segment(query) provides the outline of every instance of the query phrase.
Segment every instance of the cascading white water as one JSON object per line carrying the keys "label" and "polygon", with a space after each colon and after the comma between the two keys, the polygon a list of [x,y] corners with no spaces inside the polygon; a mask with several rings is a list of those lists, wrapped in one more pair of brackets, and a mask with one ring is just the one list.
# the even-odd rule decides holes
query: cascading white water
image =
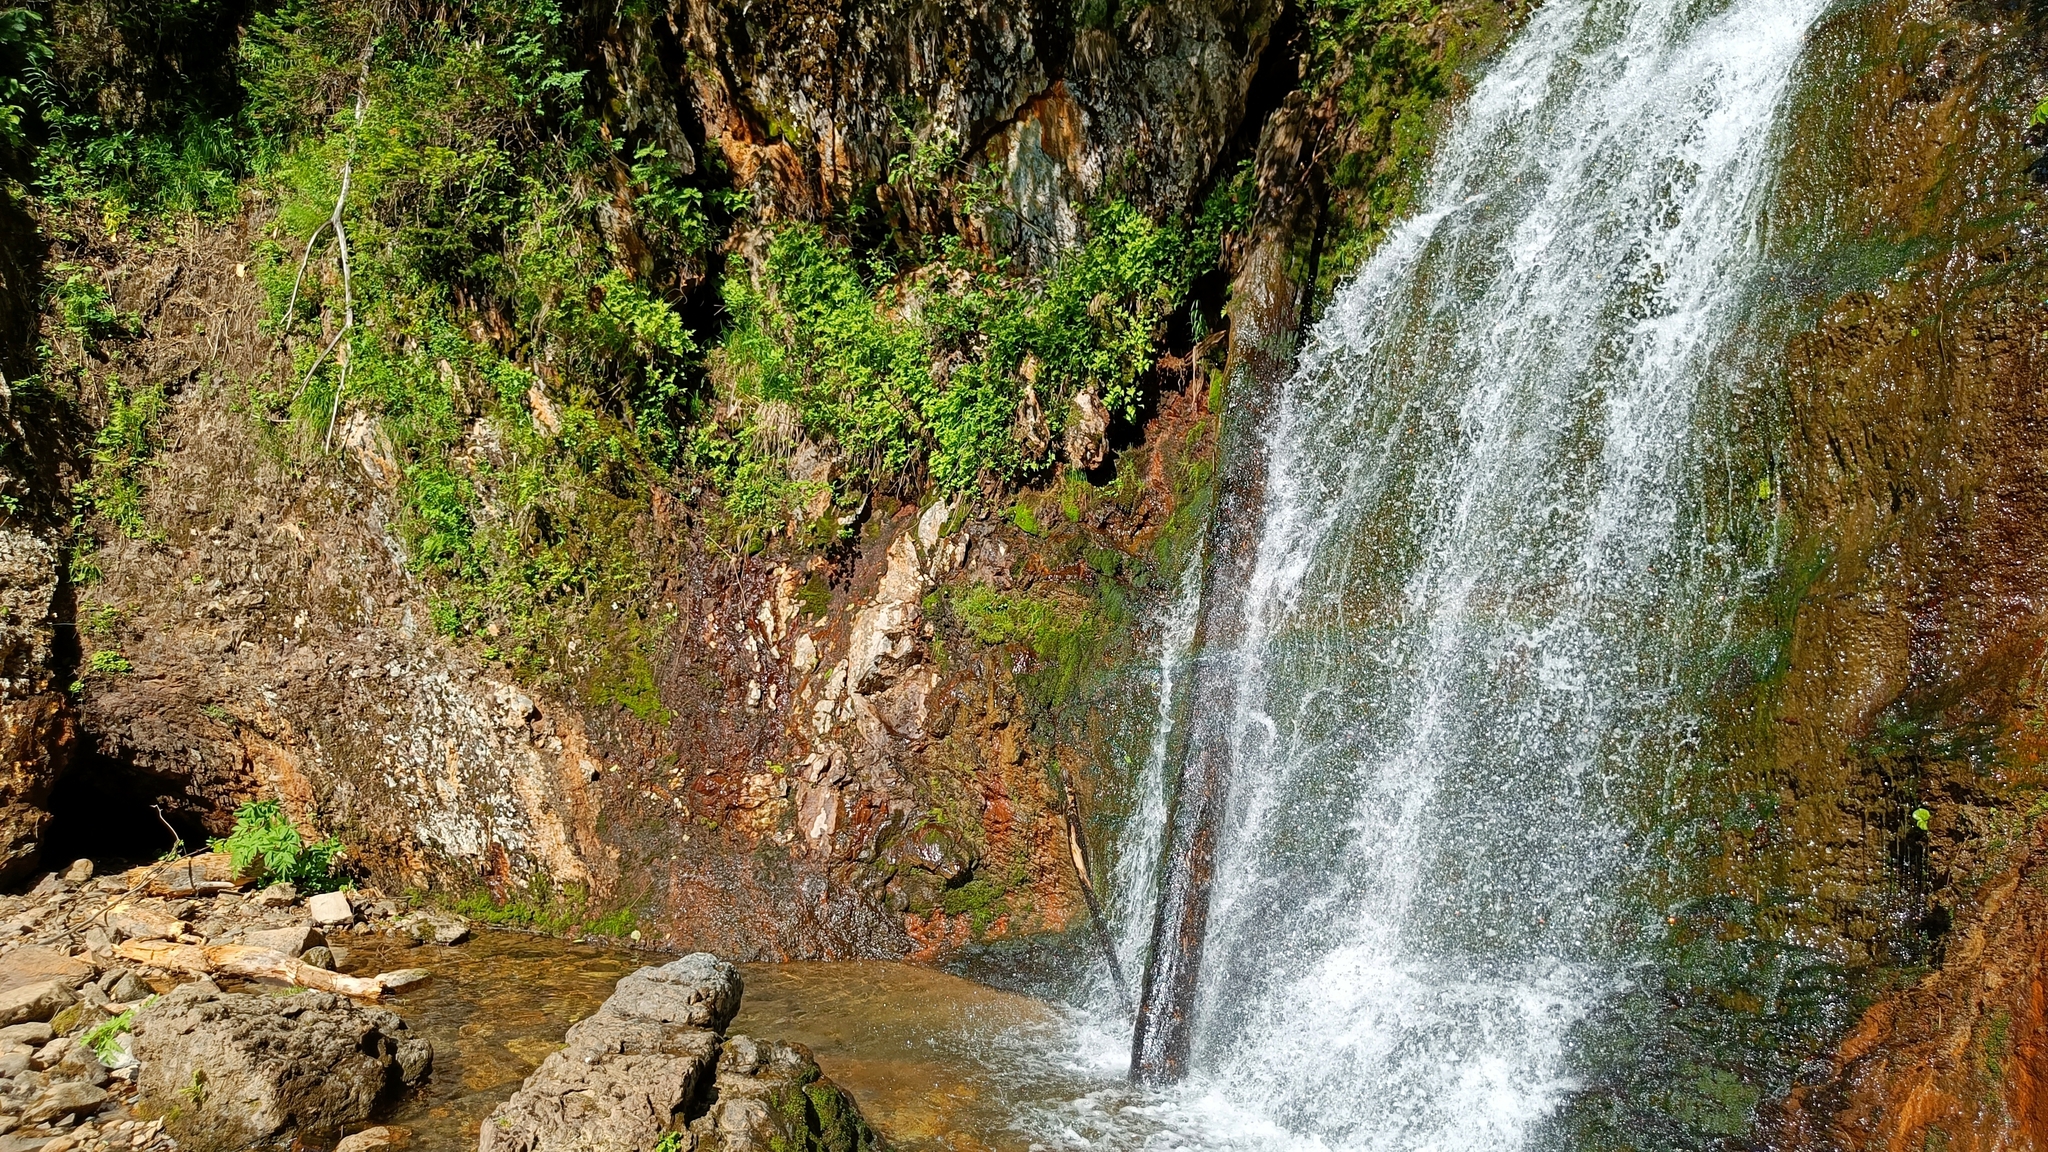
{"label": "cascading white water", "polygon": [[[1700,563],[1696,496],[1716,447],[1706,419],[1737,375],[1731,342],[1757,300],[1778,119],[1820,0],[1548,0],[1491,65],[1440,144],[1421,213],[1394,233],[1334,302],[1271,408],[1257,556],[1248,580],[1209,595],[1238,598],[1242,635],[1193,659],[1221,663],[1234,711],[1231,788],[1202,962],[1191,1076],[1178,1092],[1316,1146],[1381,1149],[1498,1149],[1522,1146],[1573,1088],[1572,1028],[1627,980],[1640,929],[1617,898],[1631,865],[1625,796],[1660,779],[1689,747],[1681,673],[1717,590]],[[1166,758],[1159,756],[1123,846],[1121,924],[1127,958],[1148,940]]]}

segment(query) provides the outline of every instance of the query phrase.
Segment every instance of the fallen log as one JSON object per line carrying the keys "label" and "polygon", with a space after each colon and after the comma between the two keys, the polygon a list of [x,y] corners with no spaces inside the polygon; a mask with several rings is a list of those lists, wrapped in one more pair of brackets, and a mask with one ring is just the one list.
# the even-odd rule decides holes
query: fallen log
{"label": "fallen log", "polygon": [[127,941],[115,947],[115,953],[125,959],[163,969],[195,975],[221,974],[280,980],[301,987],[375,1001],[383,996],[384,988],[378,979],[347,976],[318,968],[273,950],[245,945],[191,945],[154,941]]}

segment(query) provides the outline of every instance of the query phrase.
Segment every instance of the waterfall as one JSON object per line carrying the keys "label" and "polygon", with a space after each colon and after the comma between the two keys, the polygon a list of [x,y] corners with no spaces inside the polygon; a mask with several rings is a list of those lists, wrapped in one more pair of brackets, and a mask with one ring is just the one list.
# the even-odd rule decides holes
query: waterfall
{"label": "waterfall", "polygon": [[[1248,542],[1244,563],[1212,569],[1198,636],[1161,709],[1187,747],[1159,756],[1123,848],[1126,869],[1164,858],[1161,880],[1118,878],[1164,911],[1121,916],[1127,957],[1156,939],[1155,965],[1184,967],[1184,993],[1154,1012],[1186,1019],[1184,1094],[1221,1100],[1320,1146],[1491,1150],[1525,1145],[1575,1087],[1572,1031],[1622,985],[1660,921],[1620,899],[1633,866],[1629,802],[1695,752],[1685,673],[1722,596],[1700,526],[1701,492],[1721,456],[1715,415],[1745,369],[1739,335],[1765,284],[1763,238],[1782,113],[1819,0],[1548,0],[1494,59],[1441,139],[1419,212],[1387,239],[1313,330],[1297,371],[1264,400],[1253,461],[1225,459],[1225,468],[1259,468],[1245,506],[1219,505],[1217,532]],[[1160,838],[1168,769],[1227,762],[1205,886]],[[1177,840],[1188,838],[1193,786],[1173,800]]]}

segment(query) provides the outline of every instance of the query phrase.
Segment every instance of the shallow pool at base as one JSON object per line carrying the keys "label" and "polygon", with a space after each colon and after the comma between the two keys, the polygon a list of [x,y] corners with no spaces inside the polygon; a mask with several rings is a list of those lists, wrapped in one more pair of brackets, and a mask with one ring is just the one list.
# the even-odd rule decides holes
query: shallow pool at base
{"label": "shallow pool at base", "polygon": [[[875,1128],[903,1152],[1028,1152],[1032,1147],[1086,1146],[1071,1138],[1106,1117],[1102,1092],[1116,1096],[1112,1111],[1124,1104],[1113,1050],[1102,1048],[1091,1059],[1079,1019],[1045,1002],[927,968],[888,962],[741,964],[745,998],[730,1031],[794,1041],[811,1048],[828,1076],[852,1093]],[[358,973],[421,966],[435,972],[434,981],[388,1003],[435,1046],[435,1068],[429,1084],[381,1119],[412,1129],[412,1152],[468,1152],[476,1147],[478,1126],[560,1044],[568,1026],[596,1010],[622,975],[668,957],[505,932],[481,932],[464,946],[409,948],[379,939],[352,946],[345,967]]]}

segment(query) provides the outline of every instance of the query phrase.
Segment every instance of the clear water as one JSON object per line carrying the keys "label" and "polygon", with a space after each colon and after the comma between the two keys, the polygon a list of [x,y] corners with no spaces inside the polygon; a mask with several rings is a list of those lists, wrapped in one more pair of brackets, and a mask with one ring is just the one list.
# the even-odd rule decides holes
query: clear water
{"label": "clear water", "polygon": [[[1230,708],[1234,774],[1205,947],[1191,1078],[1158,1109],[1205,1117],[1198,1143],[1372,1149],[1503,1149],[1543,1142],[1545,1124],[1578,1086],[1577,1028],[1629,986],[1661,921],[1622,899],[1641,868],[1632,812],[1696,753],[1688,674],[1723,626],[1724,578],[1702,530],[1703,485],[1727,484],[1716,418],[1751,369],[1740,336],[1759,302],[1779,120],[1822,0],[1555,0],[1538,11],[1491,65],[1442,141],[1422,208],[1338,295],[1270,409],[1256,560],[1240,584],[1212,589],[1243,624],[1229,644],[1197,653],[1180,683],[1227,685],[1211,703]],[[1134,819],[1122,851],[1128,869],[1158,861],[1160,820]],[[1126,900],[1119,917],[1127,952],[1149,936],[1150,917]],[[1153,1142],[1110,1126],[1087,1141]]]}

